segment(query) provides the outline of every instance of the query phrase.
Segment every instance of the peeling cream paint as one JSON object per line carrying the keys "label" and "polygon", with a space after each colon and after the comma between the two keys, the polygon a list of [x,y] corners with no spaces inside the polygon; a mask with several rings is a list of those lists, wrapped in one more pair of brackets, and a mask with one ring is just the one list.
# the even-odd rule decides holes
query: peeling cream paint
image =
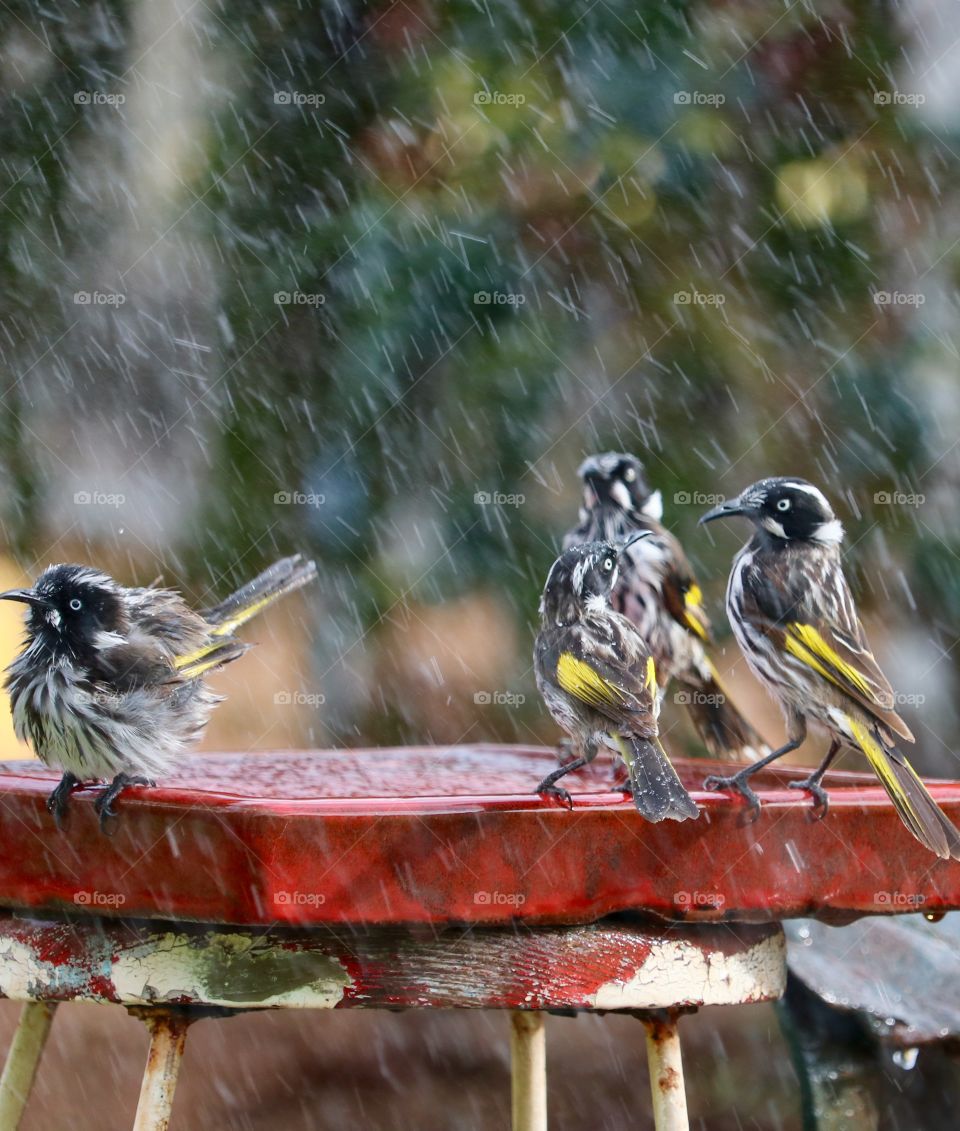
{"label": "peeling cream paint", "polygon": [[717,951],[706,951],[685,940],[663,940],[651,954],[641,969],[626,981],[617,980],[604,983],[589,1000],[592,1008],[605,1010],[666,1008],[686,1004],[706,1005],[737,1004],[747,1001],[776,999],[782,995],[786,980],[786,957],[785,940],[781,932],[764,940],[741,953],[732,955]]}
{"label": "peeling cream paint", "polygon": [[29,1000],[58,995],[64,987],[84,996],[95,999],[89,992],[84,992],[89,980],[89,972],[78,968],[50,963],[39,959],[32,947],[16,939],[0,937],[0,995],[13,1000]]}
{"label": "peeling cream paint", "polygon": [[245,1008],[333,1008],[342,1000],[344,989],[351,979],[339,959],[307,950],[290,948],[246,935],[218,933],[200,938],[169,933],[152,938],[149,942],[123,951],[113,964],[112,979],[121,1001],[151,1004],[186,1000],[227,1007]]}
{"label": "peeling cream paint", "polygon": [[112,983],[116,998],[125,1004],[140,1005],[186,1002],[246,1009],[278,1007],[291,1008],[333,1008],[340,1002],[351,979],[342,963],[335,957],[242,934],[217,932],[202,936],[168,933],[157,935],[111,956],[109,944],[102,940],[103,955],[97,955],[97,943],[91,939],[87,963],[83,965],[42,961],[31,946],[10,938],[0,938],[0,995],[17,1001],[63,995],[64,990],[88,1000],[114,1000],[114,995],[97,995],[90,989],[95,979]]}

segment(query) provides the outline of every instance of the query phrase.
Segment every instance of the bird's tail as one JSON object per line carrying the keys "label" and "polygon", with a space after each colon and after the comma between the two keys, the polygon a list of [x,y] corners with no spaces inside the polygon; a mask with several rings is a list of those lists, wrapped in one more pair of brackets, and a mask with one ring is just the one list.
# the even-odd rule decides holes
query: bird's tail
{"label": "bird's tail", "polygon": [[695,683],[685,683],[684,689],[678,693],[678,701],[684,702],[698,734],[712,757],[720,759],[753,763],[771,749],[733,703],[712,663],[707,659],[705,669]]}
{"label": "bird's tail", "polygon": [[939,857],[960,859],[960,833],[930,795],[923,782],[903,755],[894,747],[885,743],[876,728],[871,728],[848,715],[847,720],[856,741],[880,779],[903,822],[916,838]]}
{"label": "bird's tail", "polygon": [[635,805],[644,818],[654,823],[667,819],[681,821],[699,817],[699,809],[682,784],[657,737],[646,739],[634,736],[616,736],[617,743],[629,771],[631,789]]}
{"label": "bird's tail", "polygon": [[229,636],[248,620],[281,597],[307,584],[315,578],[317,571],[314,561],[306,561],[300,554],[280,560],[217,605],[204,611],[202,615],[212,626],[212,635],[218,637]]}

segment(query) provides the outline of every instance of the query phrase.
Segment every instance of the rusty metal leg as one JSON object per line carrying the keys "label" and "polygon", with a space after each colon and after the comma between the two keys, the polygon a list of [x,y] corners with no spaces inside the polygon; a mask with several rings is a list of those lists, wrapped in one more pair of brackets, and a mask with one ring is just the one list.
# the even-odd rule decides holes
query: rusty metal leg
{"label": "rusty metal leg", "polygon": [[23,1007],[17,1027],[0,1080],[0,1127],[5,1131],[16,1131],[30,1095],[38,1064],[48,1036],[56,1005],[43,1002],[27,1002]]}
{"label": "rusty metal leg", "polygon": [[688,1131],[689,1127],[676,1015],[668,1015],[663,1018],[643,1019],[647,1040],[648,1063],[652,1093],[654,1118],[656,1131]]}
{"label": "rusty metal leg", "polygon": [[189,1020],[182,1014],[160,1009],[141,1014],[151,1033],[151,1042],[143,1078],[133,1131],[165,1131],[168,1127],[179,1070],[183,1054]]}
{"label": "rusty metal leg", "polygon": [[511,1015],[512,1114],[512,1131],[547,1131],[546,1067],[545,1024],[543,1012],[534,1011],[514,1011]]}

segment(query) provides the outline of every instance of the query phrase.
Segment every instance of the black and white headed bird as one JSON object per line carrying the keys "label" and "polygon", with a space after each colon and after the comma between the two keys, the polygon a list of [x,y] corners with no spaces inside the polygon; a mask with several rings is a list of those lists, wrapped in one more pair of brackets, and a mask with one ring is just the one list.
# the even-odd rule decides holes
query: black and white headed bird
{"label": "black and white headed bird", "polygon": [[552,716],[570,737],[575,759],[545,777],[536,792],[555,794],[570,806],[570,793],[554,784],[563,776],[593,760],[602,744],[618,752],[628,767],[632,797],[639,812],[651,822],[696,818],[700,811],[681,783],[658,739],[659,691],[653,657],[632,623],[610,607],[609,598],[618,575],[618,558],[629,547],[598,541],[566,549],[550,570],[540,604],[541,626],[536,639],[534,657],[537,685]]}
{"label": "black and white headed bird", "polygon": [[620,559],[620,576],[611,596],[612,607],[633,622],[653,654],[662,688],[675,679],[684,690],[676,697],[686,708],[699,735],[711,756],[751,762],[770,749],[732,702],[707,652],[711,626],[703,605],[702,592],[678,539],[661,524],[663,509],[661,494],[648,486],[640,460],[630,454],[608,453],[589,457],[578,470],[585,490],[579,525],[566,534],[564,547],[599,539],[620,542],[640,531],[649,531],[650,537],[635,542]]}
{"label": "black and white headed bird", "polygon": [[780,704],[786,717],[788,742],[757,763],[729,777],[710,777],[705,783],[706,788],[735,788],[756,808],[759,801],[747,782],[752,773],[804,743],[809,722],[826,730],[832,741],[822,765],[805,780],[787,784],[810,792],[825,812],[829,800],[820,782],[841,748],[848,747],[861,751],[879,777],[905,825],[917,839],[940,857],[960,859],[960,833],[938,806],[895,742],[915,740],[910,730],[896,712],[894,694],[870,650],[841,564],[842,527],[821,491],[803,478],[767,478],[745,489],[739,497],[714,508],[700,518],[701,523],[739,514],[754,524],[753,536],[734,561],[727,592],[727,611],[734,633],[752,670]]}
{"label": "black and white headed bird", "polygon": [[110,780],[110,784],[94,803],[102,825],[114,814],[113,801],[128,784],[152,784],[202,732],[212,708],[222,699],[206,686],[204,675],[241,656],[249,647],[233,635],[240,626],[276,599],[310,582],[316,575],[316,565],[297,556],[279,561],[221,603],[206,611],[194,612],[177,592],[165,588],[126,588],[105,573],[83,565],[53,565],[43,572],[32,588],[0,592],[0,598],[27,603],[25,648],[7,669],[6,680],[17,737],[29,743],[44,764],[63,770],[62,779],[47,804],[59,825],[74,787],[93,780]]}

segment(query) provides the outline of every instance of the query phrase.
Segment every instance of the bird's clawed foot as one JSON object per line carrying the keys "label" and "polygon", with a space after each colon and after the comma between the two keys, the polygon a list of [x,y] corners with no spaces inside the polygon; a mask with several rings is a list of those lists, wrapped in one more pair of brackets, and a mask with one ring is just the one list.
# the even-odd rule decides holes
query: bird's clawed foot
{"label": "bird's clawed foot", "polygon": [[155,782],[143,776],[126,774],[121,772],[115,776],[111,783],[97,799],[94,803],[94,808],[99,817],[101,832],[109,836],[107,829],[107,822],[117,814],[113,804],[126,787],[133,785],[154,786]]}
{"label": "bird's clawed foot", "polygon": [[740,794],[747,803],[754,818],[759,815],[761,807],[759,798],[749,785],[748,780],[750,775],[749,771],[741,771],[729,777],[714,775],[709,776],[704,780],[703,789],[711,791],[717,791],[730,790]]}
{"label": "bird's clawed foot", "polygon": [[574,808],[573,800],[569,792],[564,788],[557,785],[548,777],[539,784],[535,792],[540,795],[556,797],[565,807],[571,810]]}
{"label": "bird's clawed foot", "polygon": [[57,829],[61,828],[62,822],[66,815],[72,791],[81,784],[80,779],[71,773],[67,772],[49,796],[46,803],[47,809],[53,816]]}
{"label": "bird's clawed foot", "polygon": [[787,782],[787,788],[806,791],[812,795],[814,812],[819,819],[825,817],[829,808],[829,797],[827,792],[821,784],[818,775],[812,775],[807,778],[796,781]]}

